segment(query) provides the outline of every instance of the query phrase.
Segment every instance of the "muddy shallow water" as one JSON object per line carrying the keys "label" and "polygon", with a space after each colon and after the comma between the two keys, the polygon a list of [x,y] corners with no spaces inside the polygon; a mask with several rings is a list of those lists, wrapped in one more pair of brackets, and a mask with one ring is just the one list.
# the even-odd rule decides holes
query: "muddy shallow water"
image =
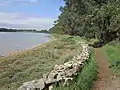
{"label": "muddy shallow water", "polygon": [[31,48],[38,45],[49,41],[50,37],[50,36],[49,34],[41,33],[27,33],[23,32],[25,33],[21,32],[0,32],[0,55],[5,56],[9,54],[10,53],[14,53],[14,52],[23,50]]}

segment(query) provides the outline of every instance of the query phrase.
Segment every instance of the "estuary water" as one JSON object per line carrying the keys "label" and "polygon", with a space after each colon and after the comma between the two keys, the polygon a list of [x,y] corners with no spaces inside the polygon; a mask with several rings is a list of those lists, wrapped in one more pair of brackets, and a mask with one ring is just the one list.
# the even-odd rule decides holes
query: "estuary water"
{"label": "estuary water", "polygon": [[50,34],[40,33],[35,33],[21,32],[0,32],[0,55],[5,56],[9,55],[9,53],[14,53],[14,52],[23,50],[31,48],[36,46],[40,44],[48,42],[50,39]]}

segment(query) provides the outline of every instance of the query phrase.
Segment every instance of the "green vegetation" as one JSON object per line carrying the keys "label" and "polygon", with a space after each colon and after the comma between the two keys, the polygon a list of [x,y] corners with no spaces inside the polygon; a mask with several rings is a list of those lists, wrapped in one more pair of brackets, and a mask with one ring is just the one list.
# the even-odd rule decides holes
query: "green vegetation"
{"label": "green vegetation", "polygon": [[54,90],[91,90],[92,87],[95,80],[96,80],[97,76],[97,66],[94,56],[94,55],[93,51],[88,62],[86,62],[84,67],[81,73],[80,71],[77,76],[73,79],[76,79],[70,83],[70,86],[63,87],[60,83],[60,86],[59,87],[55,87]]}
{"label": "green vegetation", "polygon": [[111,68],[112,68],[114,74],[118,75],[119,77],[120,75],[120,46],[117,46],[107,45],[104,47],[108,55],[110,64],[111,64],[110,67]]}
{"label": "green vegetation", "polygon": [[28,32],[41,33],[49,33],[49,31],[45,30],[40,30],[40,31],[33,29],[29,30],[31,29],[10,29],[4,28],[0,28],[0,32]]}
{"label": "green vegetation", "polygon": [[65,6],[64,7],[60,7],[60,11],[62,12],[60,16],[59,16],[57,21],[55,21],[55,25],[50,30],[50,32],[55,33],[63,34],[76,35],[84,37],[88,39],[94,38],[99,40],[99,42],[106,43],[107,43],[118,37],[119,39],[120,37],[120,0],[64,0],[65,4]]}
{"label": "green vegetation", "polygon": [[77,55],[77,54],[81,52],[81,46],[76,43],[82,39],[79,37],[67,36],[63,35],[65,36],[53,35],[58,39],[52,40],[52,41],[45,44],[39,46],[30,50],[23,51],[16,53],[13,54],[9,56],[0,58],[0,90],[15,90],[23,83],[27,81],[28,81],[41,78],[43,74],[44,73],[48,72],[53,69],[53,67],[57,64],[63,64],[63,63],[68,61],[72,59],[72,57]]}
{"label": "green vegetation", "polygon": [[49,31],[47,30],[42,30],[38,31],[35,32],[39,33],[49,33]]}

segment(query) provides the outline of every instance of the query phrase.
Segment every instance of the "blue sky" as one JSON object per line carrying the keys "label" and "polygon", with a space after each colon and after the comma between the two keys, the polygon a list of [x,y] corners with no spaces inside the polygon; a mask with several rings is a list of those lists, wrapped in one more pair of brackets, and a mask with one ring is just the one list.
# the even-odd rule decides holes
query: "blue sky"
{"label": "blue sky", "polygon": [[64,4],[63,0],[0,0],[0,27],[15,28],[24,28],[29,29],[33,28],[40,29],[48,29],[53,26],[54,19],[55,20],[56,20],[60,13],[59,8],[59,7],[64,5]]}

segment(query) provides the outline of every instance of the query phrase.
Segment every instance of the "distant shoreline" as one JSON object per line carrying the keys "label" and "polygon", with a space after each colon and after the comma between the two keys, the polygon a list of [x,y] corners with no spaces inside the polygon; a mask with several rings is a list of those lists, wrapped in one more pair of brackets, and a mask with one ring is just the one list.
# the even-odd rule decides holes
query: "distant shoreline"
{"label": "distant shoreline", "polygon": [[41,30],[29,29],[10,29],[4,28],[0,28],[0,32],[25,32],[38,33],[49,33],[49,31],[47,30]]}
{"label": "distant shoreline", "polygon": [[3,33],[8,32],[17,32],[15,33],[19,32],[30,33],[45,33],[47,32],[43,32],[37,31],[38,32],[26,31],[0,31],[0,33],[3,32]]}
{"label": "distant shoreline", "polygon": [[[15,33],[42,33],[49,34],[51,33],[39,32],[12,32]],[[0,30],[0,33],[13,33],[11,32],[1,32]]]}

